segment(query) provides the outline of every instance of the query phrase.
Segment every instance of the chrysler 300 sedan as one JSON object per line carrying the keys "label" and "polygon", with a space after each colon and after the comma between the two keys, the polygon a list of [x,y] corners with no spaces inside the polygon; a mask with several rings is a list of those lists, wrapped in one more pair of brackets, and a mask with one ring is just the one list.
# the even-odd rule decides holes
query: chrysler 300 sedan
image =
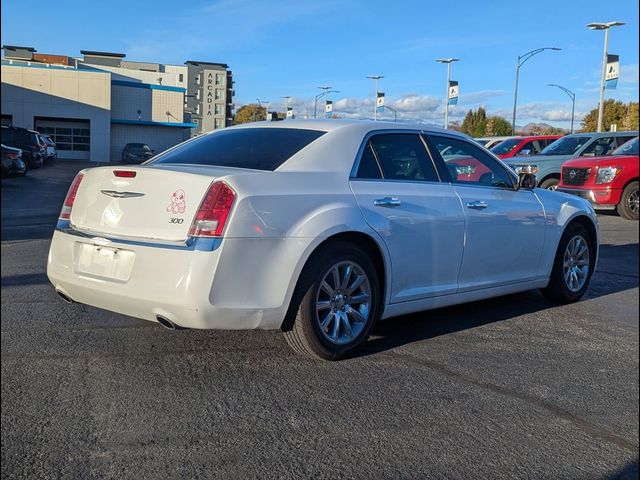
{"label": "chrysler 300 sedan", "polygon": [[63,205],[48,258],[48,276],[60,297],[158,323],[168,328],[225,329],[281,329],[291,347],[299,353],[330,360],[350,355],[364,343],[378,319],[539,288],[553,302],[574,302],[583,296],[595,268],[598,249],[598,229],[594,211],[586,199],[535,188],[535,178],[529,174],[518,175],[468,137],[449,131],[378,122],[294,121],[260,122],[221,130],[195,138],[166,151],[143,165],[91,168],[77,173]]}

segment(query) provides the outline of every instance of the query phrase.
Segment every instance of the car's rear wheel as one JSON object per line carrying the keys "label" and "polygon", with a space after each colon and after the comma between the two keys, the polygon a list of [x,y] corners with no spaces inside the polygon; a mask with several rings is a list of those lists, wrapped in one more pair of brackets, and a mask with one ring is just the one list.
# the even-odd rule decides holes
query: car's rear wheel
{"label": "car's rear wheel", "polygon": [[622,194],[620,202],[617,206],[617,212],[622,217],[629,220],[639,220],[639,214],[640,201],[639,192],[639,183],[635,181],[626,186]]}
{"label": "car's rear wheel", "polygon": [[560,181],[559,179],[555,178],[549,178],[540,183],[540,188],[545,189],[552,190],[556,190]]}
{"label": "car's rear wheel", "polygon": [[567,227],[561,239],[554,262],[548,286],[540,291],[544,296],[551,301],[558,303],[571,303],[580,299],[588,288],[595,264],[596,253],[594,240],[587,229],[579,223],[573,223]]}
{"label": "car's rear wheel", "polygon": [[338,360],[352,353],[365,343],[379,315],[380,291],[376,269],[368,255],[358,248],[348,243],[341,242],[330,245],[316,253],[305,267],[296,288],[288,314],[283,325],[284,336],[294,351],[307,356],[328,360]]}

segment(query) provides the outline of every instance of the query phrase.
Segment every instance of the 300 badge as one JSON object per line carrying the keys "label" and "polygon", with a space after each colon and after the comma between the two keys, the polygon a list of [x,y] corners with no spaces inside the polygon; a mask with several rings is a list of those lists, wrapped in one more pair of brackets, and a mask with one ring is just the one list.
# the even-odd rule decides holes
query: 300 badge
{"label": "300 badge", "polygon": [[181,224],[184,222],[184,218],[172,217],[169,219],[169,223],[174,224]]}

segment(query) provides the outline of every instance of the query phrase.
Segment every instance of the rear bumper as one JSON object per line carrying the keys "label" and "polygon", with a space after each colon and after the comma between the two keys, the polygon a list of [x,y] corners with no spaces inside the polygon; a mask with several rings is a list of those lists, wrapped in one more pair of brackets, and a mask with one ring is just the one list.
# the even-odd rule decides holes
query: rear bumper
{"label": "rear bumper", "polygon": [[612,189],[609,187],[596,189],[582,188],[574,188],[563,185],[558,187],[557,191],[578,196],[587,200],[592,204],[595,209],[601,209],[603,210],[614,209],[620,201],[621,191],[617,189]]}
{"label": "rear bumper", "polygon": [[[279,248],[267,239],[226,239],[212,250],[199,250],[186,245],[182,247],[115,241],[57,230],[53,237],[48,259],[47,275],[54,287],[74,301],[145,320],[157,321],[157,316],[163,316],[181,327],[199,329],[279,329],[286,312],[288,283],[283,286],[268,282],[269,257],[264,253]],[[128,277],[119,280],[81,272],[78,266],[78,243],[108,247],[134,252],[133,266]],[[273,239],[282,245],[283,239]],[[220,254],[225,249],[224,260]],[[260,264],[261,256],[265,260]]]}

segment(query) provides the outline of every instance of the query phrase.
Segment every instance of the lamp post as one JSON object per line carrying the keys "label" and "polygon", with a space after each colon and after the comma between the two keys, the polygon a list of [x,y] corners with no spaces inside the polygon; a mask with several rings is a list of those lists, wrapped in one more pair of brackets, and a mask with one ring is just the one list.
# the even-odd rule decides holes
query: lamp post
{"label": "lamp post", "polygon": [[335,90],[329,90],[333,87],[329,86],[320,86],[319,89],[323,90],[320,94],[316,95],[314,101],[314,114],[313,118],[316,119],[317,115],[317,104],[319,99],[331,93],[339,93],[339,91]]}
{"label": "lamp post", "polygon": [[377,100],[379,89],[379,80],[385,77],[381,75],[368,75],[370,76],[365,77],[370,79],[375,80],[375,85],[374,104],[374,121],[377,121]]}
{"label": "lamp post", "polygon": [[397,122],[397,115],[398,111],[395,108],[385,105],[384,108],[390,110],[394,115],[394,122]]}
{"label": "lamp post", "polygon": [[451,63],[458,61],[461,59],[453,58],[448,58],[444,59],[436,59],[435,62],[447,64],[447,79],[446,84],[445,107],[445,111],[444,128],[447,129],[448,125],[449,94],[450,74],[451,67]]}
{"label": "lamp post", "polygon": [[549,84],[546,86],[556,87],[560,89],[566,93],[572,100],[571,124],[570,133],[573,134],[574,132],[574,124],[575,102],[575,97],[576,99],[575,92],[574,92],[565,87],[555,84]]}
{"label": "lamp post", "polygon": [[[269,103],[269,101],[267,101],[261,102],[259,98],[257,98],[258,106],[259,107],[256,112],[254,116],[254,122],[257,118],[258,112],[262,108],[262,104],[268,105]],[[265,113],[265,120],[266,118],[266,111]]]}
{"label": "lamp post", "polygon": [[287,118],[288,112],[289,101],[291,97],[292,96],[282,96],[281,99],[282,97],[285,101],[285,118]]}
{"label": "lamp post", "polygon": [[515,135],[516,131],[516,119],[517,101],[518,93],[519,75],[520,69],[524,64],[528,60],[532,57],[546,50],[550,50],[557,51],[562,50],[557,47],[544,47],[542,48],[534,49],[522,55],[518,56],[517,63],[516,74],[513,111],[512,120],[512,134]]}
{"label": "lamp post", "polygon": [[603,62],[599,99],[598,119],[597,126],[597,132],[601,132],[602,127],[604,104],[604,96],[606,77],[606,69],[608,53],[608,41],[609,29],[612,27],[625,25],[624,22],[613,21],[613,22],[600,23],[596,22],[587,24],[587,27],[593,30],[605,30]]}

